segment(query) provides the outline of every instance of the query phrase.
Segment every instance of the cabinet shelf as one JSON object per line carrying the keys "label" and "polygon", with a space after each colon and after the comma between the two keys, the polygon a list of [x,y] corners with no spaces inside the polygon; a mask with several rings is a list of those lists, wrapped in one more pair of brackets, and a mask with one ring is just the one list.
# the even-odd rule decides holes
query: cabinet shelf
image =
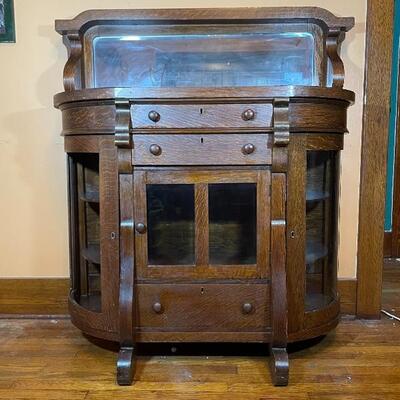
{"label": "cabinet shelf", "polygon": [[305,310],[307,311],[311,311],[320,309],[324,307],[325,307],[332,302],[332,296],[321,293],[307,293],[305,297]]}
{"label": "cabinet shelf", "polygon": [[306,250],[306,264],[309,265],[314,263],[328,256],[328,248],[322,244],[321,243],[311,242],[312,243],[307,243]]}
{"label": "cabinet shelf", "polygon": [[91,203],[99,203],[99,192],[97,191],[88,191],[80,195],[80,199],[83,201]]}
{"label": "cabinet shelf", "polygon": [[100,264],[100,246],[98,245],[92,244],[85,247],[83,248],[81,252],[82,257],[86,259],[86,260],[95,264]]}
{"label": "cabinet shelf", "polygon": [[84,308],[93,312],[101,312],[101,297],[100,293],[92,293],[94,294],[85,295],[81,295],[79,301],[80,306]]}
{"label": "cabinet shelf", "polygon": [[331,197],[330,196],[329,192],[324,191],[312,190],[307,190],[306,195],[306,201],[309,202],[313,202],[322,201],[327,199]]}

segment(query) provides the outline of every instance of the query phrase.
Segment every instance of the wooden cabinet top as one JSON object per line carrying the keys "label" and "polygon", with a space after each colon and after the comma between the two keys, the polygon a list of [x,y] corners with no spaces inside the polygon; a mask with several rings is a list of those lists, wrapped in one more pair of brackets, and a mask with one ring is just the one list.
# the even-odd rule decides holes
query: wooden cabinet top
{"label": "wooden cabinet top", "polygon": [[344,87],[344,66],[339,54],[340,45],[346,32],[354,26],[354,18],[339,18],[326,10],[314,7],[283,7],[277,8],[174,9],[132,10],[97,10],[85,11],[72,20],[56,20],[56,30],[64,36],[64,42],[68,48],[69,56],[64,72],[64,86],[66,91],[97,88],[114,88],[169,89],[173,91],[188,88],[207,89],[281,86]]}
{"label": "wooden cabinet top", "polygon": [[73,19],[65,20],[56,20],[56,30],[61,34],[84,32],[92,26],[105,24],[120,25],[132,23],[155,24],[168,22],[173,23],[216,23],[229,21],[235,24],[251,20],[257,23],[295,23],[304,22],[317,24],[325,30],[331,30],[338,29],[344,31],[350,30],[354,25],[354,17],[337,17],[326,9],[315,7],[275,7],[243,8],[218,8],[204,9],[200,8],[180,9],[123,9],[101,10],[88,10],[81,13]]}

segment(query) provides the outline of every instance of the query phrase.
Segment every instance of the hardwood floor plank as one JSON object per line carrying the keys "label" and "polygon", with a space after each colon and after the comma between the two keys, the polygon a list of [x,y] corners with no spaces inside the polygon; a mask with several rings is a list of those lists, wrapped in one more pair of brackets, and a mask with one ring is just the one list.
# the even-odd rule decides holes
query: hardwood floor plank
{"label": "hardwood floor plank", "polygon": [[10,397],[10,391],[8,390],[0,389],[0,399],[15,400],[37,400],[41,399],[52,400],[84,400],[87,398],[88,392],[84,391],[72,391],[67,389],[61,390],[12,390],[12,397]]}
{"label": "hardwood floor plank", "polygon": [[[153,400],[293,400],[375,400],[400,399],[400,323],[385,317],[378,321],[363,321],[345,317],[335,331],[331,332],[324,338],[311,343],[291,346],[290,353],[291,370],[289,387],[277,388],[272,386],[268,368],[266,351],[258,349],[247,352],[246,344],[240,347],[240,355],[222,356],[192,356],[185,354],[172,356],[143,354],[139,355],[135,383],[127,388],[116,385],[115,372],[116,352],[97,346],[88,340],[67,319],[0,319],[0,399],[99,400],[120,400],[124,399]],[[385,275],[383,301],[390,308],[400,307],[398,300],[400,293],[400,267],[391,265]],[[177,343],[178,353],[183,349]]]}

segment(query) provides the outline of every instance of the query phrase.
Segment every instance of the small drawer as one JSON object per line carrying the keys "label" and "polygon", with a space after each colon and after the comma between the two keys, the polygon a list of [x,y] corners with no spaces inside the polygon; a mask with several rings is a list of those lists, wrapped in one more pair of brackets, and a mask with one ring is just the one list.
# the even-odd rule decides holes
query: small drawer
{"label": "small drawer", "polygon": [[241,331],[253,332],[264,331],[270,327],[270,284],[162,284],[158,285],[148,284],[137,284],[138,327],[142,329],[149,328],[162,331],[189,331],[198,330],[211,332],[226,331],[230,332]]}
{"label": "small drawer", "polygon": [[272,140],[271,135],[261,134],[212,134],[202,135],[198,134],[186,135],[162,135],[143,134],[141,135],[134,135],[133,165],[256,165],[266,165],[271,164],[272,158],[271,148],[272,146]]}
{"label": "small drawer", "polygon": [[191,104],[186,105],[162,104],[138,104],[132,106],[131,111],[132,127],[141,129],[146,128],[175,128],[179,129],[190,128],[251,128],[270,127],[272,123],[272,104],[259,104],[201,104],[197,105]]}

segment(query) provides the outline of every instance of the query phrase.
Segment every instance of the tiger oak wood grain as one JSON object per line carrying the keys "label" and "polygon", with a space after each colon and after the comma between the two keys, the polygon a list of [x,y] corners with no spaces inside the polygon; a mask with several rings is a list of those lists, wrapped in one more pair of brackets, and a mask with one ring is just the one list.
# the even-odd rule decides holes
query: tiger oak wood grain
{"label": "tiger oak wood grain", "polygon": [[[137,288],[138,294],[138,326],[143,332],[150,329],[162,331],[199,331],[209,332],[229,331],[246,331],[253,332],[266,330],[270,325],[269,296],[270,288],[269,284],[227,284],[223,285],[215,284],[182,284],[178,285],[168,284],[157,285],[149,284],[138,284]],[[245,303],[251,304],[252,310],[247,314],[242,310]],[[161,311],[157,313],[152,309],[155,302],[161,303]]]}
{"label": "tiger oak wood grain", "polygon": [[[65,148],[70,158],[70,200],[70,204],[72,290],[68,301],[72,322],[87,335],[118,342],[117,382],[127,386],[134,379],[140,382],[141,369],[134,371],[137,344],[145,342],[261,342],[270,344],[272,381],[276,385],[286,385],[288,381],[287,343],[325,334],[335,327],[339,318],[339,302],[336,290],[336,271],[322,281],[330,289],[329,302],[320,302],[314,310],[306,312],[305,300],[310,291],[305,285],[305,272],[310,263],[305,255],[306,211],[310,204],[306,192],[307,151],[339,151],[343,146],[343,134],[347,132],[347,109],[354,100],[354,93],[343,89],[344,69],[339,52],[345,34],[354,24],[353,18],[339,18],[320,8],[245,8],[241,9],[185,10],[95,10],[84,12],[71,21],[57,21],[57,30],[62,34],[68,50],[68,59],[64,72],[65,92],[55,96],[54,105],[62,111]],[[148,35],[194,35],[205,30],[211,36],[226,32],[227,26],[235,35],[305,31],[314,39],[312,86],[228,87],[208,87],[214,80],[201,80],[203,87],[175,87],[169,79],[158,88],[135,88],[128,80],[120,83],[127,88],[92,88],[104,85],[136,60],[115,57],[109,65],[95,50],[96,37],[139,38]],[[178,221],[186,206],[176,204],[172,213],[162,202],[152,201],[149,185],[191,185],[193,201],[193,259],[182,262],[166,256],[160,263],[152,255],[152,235],[157,226],[152,220],[170,212]],[[211,262],[210,231],[218,224],[220,248],[232,246],[225,225],[244,226],[256,218],[254,254],[247,263],[234,256],[223,265]],[[210,185],[245,184],[255,189],[251,217],[235,210],[239,223],[228,218],[210,217],[215,200]],[[98,175],[95,217],[86,215],[94,201],[87,196],[85,159],[100,159],[94,170]],[[230,51],[253,53],[265,48],[260,34],[260,40],[250,45],[231,38],[224,39]],[[186,228],[166,220],[163,242],[188,234]],[[102,291],[90,291],[92,264],[97,266]],[[86,248],[95,245],[100,249],[95,257],[87,257]],[[312,202],[326,202],[326,194],[318,192]],[[177,48],[172,40],[167,42],[168,52],[176,55]],[[239,204],[233,193],[226,204],[237,208]],[[193,51],[190,45],[181,50],[187,55]],[[73,186],[79,184],[78,200]],[[99,239],[93,243],[93,229]],[[101,70],[104,78],[95,75]],[[116,40],[118,48],[124,43]]]}
{"label": "tiger oak wood grain", "polygon": [[[136,165],[151,165],[155,166],[182,165],[265,165],[271,164],[271,135],[241,134],[205,134],[201,135],[195,134],[157,134],[140,134],[134,136],[134,144],[132,161]],[[154,155],[151,152],[149,147],[155,144],[161,148],[160,154]],[[254,150],[249,154],[244,153],[244,147],[248,144],[254,145]]]}
{"label": "tiger oak wood grain", "polygon": [[[131,111],[132,124],[134,128],[144,129],[171,128],[241,128],[267,127],[271,126],[272,112],[272,104],[249,104],[232,104],[227,107],[225,104],[201,104],[179,105],[170,105],[136,104],[132,106]],[[156,111],[160,116],[157,122],[150,121],[149,113]],[[253,119],[245,120],[243,117],[243,112],[250,110],[254,113]]]}

